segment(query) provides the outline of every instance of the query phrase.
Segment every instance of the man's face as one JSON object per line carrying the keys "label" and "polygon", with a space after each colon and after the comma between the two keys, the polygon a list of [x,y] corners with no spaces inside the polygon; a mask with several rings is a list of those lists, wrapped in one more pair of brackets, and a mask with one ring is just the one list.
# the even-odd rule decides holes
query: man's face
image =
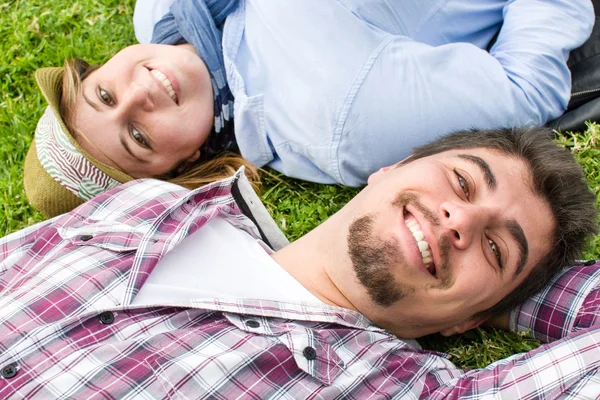
{"label": "man's face", "polygon": [[417,337],[439,331],[446,334],[468,330],[483,321],[470,318],[493,306],[519,285],[535,265],[550,249],[550,242],[555,226],[549,206],[531,191],[532,180],[525,162],[485,149],[449,151],[392,168],[382,170],[370,177],[369,184],[351,203],[351,212],[355,218],[348,227],[347,250],[352,270],[335,276],[336,284],[355,307],[375,323],[404,337]]}

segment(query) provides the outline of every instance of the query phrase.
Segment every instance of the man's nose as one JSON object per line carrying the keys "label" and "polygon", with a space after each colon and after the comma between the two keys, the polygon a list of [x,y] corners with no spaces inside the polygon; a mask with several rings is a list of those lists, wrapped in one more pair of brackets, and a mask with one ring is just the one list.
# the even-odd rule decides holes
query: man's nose
{"label": "man's nose", "polygon": [[472,204],[459,204],[448,202],[440,205],[440,217],[443,234],[447,236],[452,245],[460,249],[466,249],[479,234],[484,227],[488,216],[485,209],[479,206]]}
{"label": "man's nose", "polygon": [[124,112],[126,111],[130,112],[136,110],[142,110],[148,112],[154,111],[154,103],[152,97],[150,88],[148,85],[136,83],[132,83],[125,95],[122,104]]}

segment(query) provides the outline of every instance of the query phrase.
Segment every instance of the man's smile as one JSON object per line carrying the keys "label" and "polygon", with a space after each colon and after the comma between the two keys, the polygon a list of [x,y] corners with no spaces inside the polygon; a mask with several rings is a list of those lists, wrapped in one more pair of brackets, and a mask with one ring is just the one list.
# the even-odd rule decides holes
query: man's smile
{"label": "man's smile", "polygon": [[403,232],[404,241],[408,241],[409,254],[413,255],[411,259],[425,271],[435,278],[439,280],[439,266],[442,265],[442,261],[437,239],[435,232],[435,227],[441,223],[435,213],[423,205],[416,194],[411,192],[404,192],[397,197],[393,203],[393,205],[400,208],[402,213],[402,219],[407,230]]}
{"label": "man's smile", "polygon": [[431,247],[426,239],[420,224],[417,220],[412,214],[405,210],[404,221],[407,227],[411,233],[414,239],[418,249],[421,255],[422,261],[424,266],[427,270],[432,276],[436,277],[436,269],[435,265],[431,251]]}

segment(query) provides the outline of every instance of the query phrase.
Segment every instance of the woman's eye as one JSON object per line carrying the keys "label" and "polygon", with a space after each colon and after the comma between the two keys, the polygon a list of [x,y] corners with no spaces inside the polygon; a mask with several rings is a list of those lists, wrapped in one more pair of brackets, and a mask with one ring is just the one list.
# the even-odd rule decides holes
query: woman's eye
{"label": "woman's eye", "polygon": [[501,252],[499,246],[493,240],[489,239],[488,238],[488,242],[492,251],[496,257],[500,268],[504,268],[503,267],[501,259]]}
{"label": "woman's eye", "polygon": [[455,170],[454,171],[457,177],[458,182],[464,194],[466,195],[467,199],[469,199],[470,195],[470,187],[468,181],[459,173]]}
{"label": "woman's eye", "polygon": [[101,100],[104,104],[109,105],[114,105],[115,103],[111,96],[110,95],[107,91],[103,89],[99,89],[98,93]]}
{"label": "woman's eye", "polygon": [[131,132],[131,137],[137,142],[145,147],[149,147],[147,143],[140,132],[134,127],[132,125]]}

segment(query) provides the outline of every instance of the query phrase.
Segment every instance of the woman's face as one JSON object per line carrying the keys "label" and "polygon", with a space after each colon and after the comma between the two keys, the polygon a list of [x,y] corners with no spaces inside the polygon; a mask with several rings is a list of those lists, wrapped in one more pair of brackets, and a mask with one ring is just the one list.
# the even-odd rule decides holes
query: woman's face
{"label": "woman's face", "polygon": [[199,148],[206,140],[213,126],[214,117],[212,88],[208,71],[204,63],[190,45],[176,46],[151,44],[130,46],[119,52],[101,67],[89,75],[82,83],[82,89],[77,98],[73,121],[75,128],[74,137],[83,149],[100,161],[123,171],[135,178],[155,176],[168,172],[177,166],[192,163],[200,156]]}

